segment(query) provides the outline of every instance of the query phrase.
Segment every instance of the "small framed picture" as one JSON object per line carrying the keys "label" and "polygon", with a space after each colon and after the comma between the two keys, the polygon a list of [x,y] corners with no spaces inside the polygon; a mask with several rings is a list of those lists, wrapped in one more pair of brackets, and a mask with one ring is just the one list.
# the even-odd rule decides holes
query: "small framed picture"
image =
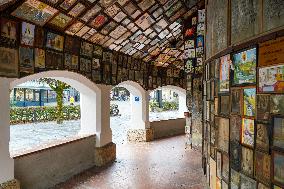
{"label": "small framed picture", "polygon": [[229,113],[230,109],[229,111],[230,103],[230,96],[226,95],[223,95],[219,96],[220,112],[220,114],[225,115],[229,115]]}
{"label": "small framed picture", "polygon": [[284,186],[284,153],[282,152],[276,151],[272,151],[272,159],[273,175],[272,173],[273,177],[272,179],[274,183],[278,185],[283,188]]}
{"label": "small framed picture", "polygon": [[240,116],[241,112],[241,101],[242,93],[242,89],[238,88],[232,88],[231,91],[231,113],[235,114],[239,114]]}
{"label": "small framed picture", "polygon": [[230,158],[231,168],[232,168],[237,171],[240,171],[241,169],[241,160],[242,154],[241,156],[242,152],[241,145],[240,146],[239,142],[235,141],[231,141],[230,144]]}
{"label": "small framed picture", "polygon": [[256,88],[245,88],[243,91],[243,115],[246,116],[255,116],[256,114]]}
{"label": "small framed picture", "polygon": [[270,155],[256,150],[255,153],[255,177],[256,179],[265,183],[268,185],[270,184],[270,171],[271,167],[270,165],[271,159]]}
{"label": "small framed picture", "polygon": [[243,118],[242,119],[242,125],[241,138],[241,142],[242,144],[250,147],[254,147],[254,140],[255,126],[254,121],[253,119]]}
{"label": "small framed picture", "polygon": [[269,125],[265,124],[261,124],[259,122],[256,126],[256,149],[266,152],[269,152],[270,141],[269,140],[270,132]]}
{"label": "small framed picture", "polygon": [[257,119],[260,120],[268,120],[270,117],[270,95],[257,95]]}
{"label": "small framed picture", "polygon": [[282,114],[283,116],[284,112],[284,95],[270,95],[270,113],[275,114]]}
{"label": "small framed picture", "polygon": [[241,168],[242,172],[246,174],[247,175],[253,176],[253,160],[254,162],[253,154],[253,150],[246,147],[242,146],[242,151]]}
{"label": "small framed picture", "polygon": [[273,147],[278,148],[282,150],[284,149],[284,117],[276,116],[274,117],[273,118],[273,134],[272,141]]}
{"label": "small framed picture", "polygon": [[242,124],[242,120],[241,116],[235,115],[231,115],[230,120],[230,141],[238,141],[239,143],[240,139],[240,133]]}
{"label": "small framed picture", "polygon": [[223,153],[222,156],[222,180],[223,180],[227,182],[229,181],[229,168],[230,170],[229,161],[229,156]]}
{"label": "small framed picture", "polygon": [[229,119],[220,117],[219,120],[219,122],[217,124],[218,133],[217,138],[217,143],[218,149],[222,150],[224,152],[229,153]]}

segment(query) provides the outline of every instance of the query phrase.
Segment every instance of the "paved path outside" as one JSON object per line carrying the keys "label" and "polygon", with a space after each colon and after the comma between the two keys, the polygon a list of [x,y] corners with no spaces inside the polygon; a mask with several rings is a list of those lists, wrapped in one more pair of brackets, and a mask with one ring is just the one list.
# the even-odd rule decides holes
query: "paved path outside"
{"label": "paved path outside", "polygon": [[118,145],[117,150],[117,159],[113,164],[106,168],[93,168],[82,173],[70,179],[66,182],[58,185],[53,189],[203,189],[205,184],[205,179],[202,172],[201,165],[201,153],[189,149],[185,149],[185,136],[179,136],[147,143],[131,144]]}

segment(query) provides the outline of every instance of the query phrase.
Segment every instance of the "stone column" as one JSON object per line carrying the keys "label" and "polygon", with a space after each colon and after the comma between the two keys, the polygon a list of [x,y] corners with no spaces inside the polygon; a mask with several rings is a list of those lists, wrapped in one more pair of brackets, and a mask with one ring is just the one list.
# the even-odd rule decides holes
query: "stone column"
{"label": "stone column", "polygon": [[116,156],[116,146],[112,141],[112,132],[110,126],[110,91],[112,87],[113,86],[101,85],[97,85],[100,89],[100,94],[97,94],[97,106],[96,104],[97,110],[96,114],[97,118],[96,134],[97,140],[96,139],[95,161],[95,165],[98,166],[103,166],[115,160]]}
{"label": "stone column", "polygon": [[186,94],[184,93],[178,93],[179,97],[179,115],[177,115],[181,118],[185,117],[184,116],[184,112],[187,112],[188,110],[186,104]]}
{"label": "stone column", "polygon": [[14,178],[14,161],[10,156],[9,148],[10,134],[10,98],[9,94],[10,84],[9,79],[5,78],[0,78],[0,108],[1,106],[0,115],[0,188],[7,189],[13,188],[17,189],[19,188],[19,184]]}

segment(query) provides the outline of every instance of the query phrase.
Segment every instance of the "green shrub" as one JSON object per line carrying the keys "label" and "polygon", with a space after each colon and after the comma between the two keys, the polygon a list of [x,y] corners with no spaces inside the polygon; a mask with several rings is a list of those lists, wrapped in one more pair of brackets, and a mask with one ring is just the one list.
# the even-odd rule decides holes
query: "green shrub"
{"label": "green shrub", "polygon": [[174,102],[164,101],[162,103],[162,107],[164,111],[174,110],[178,110],[178,103],[173,101]]}
{"label": "green shrub", "polygon": [[156,111],[159,109],[159,105],[157,101],[153,100],[150,100],[149,104],[149,108],[151,112]]}

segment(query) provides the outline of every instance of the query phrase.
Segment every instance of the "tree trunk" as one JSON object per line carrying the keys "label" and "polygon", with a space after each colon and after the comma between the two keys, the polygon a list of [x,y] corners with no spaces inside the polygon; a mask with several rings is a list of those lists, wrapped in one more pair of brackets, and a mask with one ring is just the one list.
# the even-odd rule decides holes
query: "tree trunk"
{"label": "tree trunk", "polygon": [[63,88],[62,90],[59,86],[59,88],[57,88],[56,93],[57,97],[56,95],[57,105],[57,124],[62,124],[64,119],[63,114]]}

